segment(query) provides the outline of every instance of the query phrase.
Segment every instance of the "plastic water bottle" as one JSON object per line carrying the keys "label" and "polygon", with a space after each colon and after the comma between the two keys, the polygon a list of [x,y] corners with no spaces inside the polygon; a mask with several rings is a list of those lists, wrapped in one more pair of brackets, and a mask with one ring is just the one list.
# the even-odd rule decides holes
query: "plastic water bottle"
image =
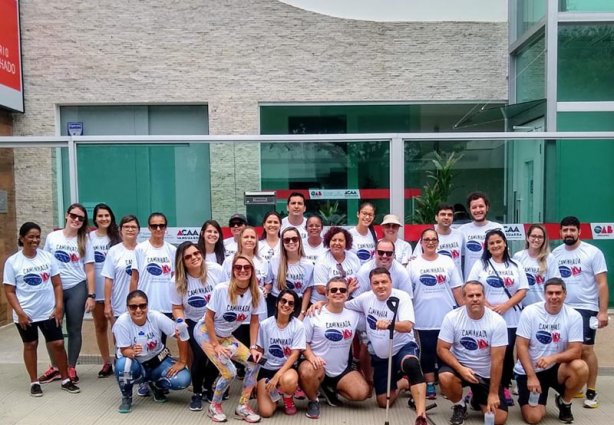
{"label": "plastic water bottle", "polygon": [[484,425],[494,425],[495,416],[493,412],[487,411],[484,415]]}
{"label": "plastic water bottle", "polygon": [[[274,402],[276,402],[280,400],[281,399],[281,395],[277,389],[276,387],[269,392],[271,400]],[[265,381],[267,385],[269,383],[270,379],[267,378]]]}
{"label": "plastic water bottle", "polygon": [[135,343],[141,347],[141,353],[138,355],[142,356],[146,354],[148,350],[147,345],[147,338],[144,332],[143,331],[139,331],[137,335]]}
{"label": "plastic water bottle", "polygon": [[539,392],[535,392],[531,391],[529,396],[528,403],[530,406],[534,407],[538,405],[540,394]]}
{"label": "plastic water bottle", "polygon": [[189,338],[188,326],[185,322],[183,318],[178,318],[176,321],[176,328],[179,334],[179,338],[181,341],[185,341],[189,340],[190,336]]}
{"label": "plastic water bottle", "polygon": [[230,351],[230,356],[220,355],[218,357],[220,361],[224,364],[228,364],[231,360],[231,359],[237,351],[238,347],[237,343],[233,343],[226,347],[226,349]]}
{"label": "plastic water bottle", "polygon": [[589,327],[594,330],[598,329],[599,322],[596,316],[592,316],[589,320]]}

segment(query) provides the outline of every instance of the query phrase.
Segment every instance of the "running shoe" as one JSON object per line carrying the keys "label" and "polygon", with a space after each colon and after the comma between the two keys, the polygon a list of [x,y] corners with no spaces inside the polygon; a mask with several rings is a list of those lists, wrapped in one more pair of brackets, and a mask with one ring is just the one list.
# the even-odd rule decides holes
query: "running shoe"
{"label": "running shoe", "polygon": [[70,379],[63,383],[61,385],[62,390],[66,391],[73,394],[80,393],[80,389],[81,388],[77,387]]}
{"label": "running shoe", "polygon": [[150,396],[150,392],[149,387],[146,382],[143,382],[139,384],[139,387],[137,391],[137,395],[141,397],[146,397]]}
{"label": "running shoe", "polygon": [[210,403],[210,404],[207,410],[207,415],[215,422],[226,422],[227,418],[222,409],[222,407],[220,403]]}
{"label": "running shoe", "polygon": [[118,410],[119,413],[128,413],[131,411],[132,401],[132,397],[122,397],[122,400]]}
{"label": "running shoe", "polygon": [[193,394],[192,398],[191,396],[191,401],[189,406],[189,410],[194,411],[202,411],[203,406],[202,408],[203,395],[201,394]]}
{"label": "running shoe", "polygon": [[58,369],[52,366],[50,366],[48,370],[43,373],[38,379],[38,381],[42,384],[44,384],[52,382],[57,380],[61,380],[61,375]]}
{"label": "running shoe", "polygon": [[309,401],[307,407],[306,416],[309,418],[314,419],[318,419],[320,415],[320,405],[318,401],[314,401]]}
{"label": "running shoe", "polygon": [[294,415],[297,413],[297,409],[295,405],[292,397],[283,396],[284,412],[287,415]]}
{"label": "running shoe", "polygon": [[239,419],[241,419],[249,423],[255,423],[260,422],[261,418],[259,415],[254,412],[248,404],[244,404],[242,405],[238,405],[235,410],[235,416]]}
{"label": "running shoe", "polygon": [[453,413],[449,421],[451,425],[463,425],[464,421],[468,416],[467,410],[466,406],[460,405],[454,405],[453,408]]}
{"label": "running shoe", "polygon": [[586,408],[597,408],[599,404],[598,401],[598,395],[596,391],[589,389],[587,389],[583,406]]}
{"label": "running shoe", "polygon": [[339,399],[335,391],[327,386],[328,385],[321,385],[321,389],[324,396],[328,404],[332,407],[339,407],[343,405],[343,403]]}
{"label": "running shoe", "polygon": [[299,387],[298,386],[294,394],[294,398],[298,400],[302,400],[306,399],[306,395],[303,390]]}
{"label": "running shoe", "polygon": [[77,374],[76,369],[75,367],[68,367],[68,376],[70,379],[74,384],[78,384],[79,382],[79,378]]}
{"label": "running shoe", "polygon": [[430,400],[434,400],[437,398],[436,389],[434,383],[430,382],[428,382],[426,388],[426,398]]}
{"label": "running shoe", "polygon": [[514,401],[511,393],[509,389],[507,387],[503,389],[504,395],[505,400],[507,405],[511,407],[512,406],[514,406]]}
{"label": "running shoe", "polygon": [[571,403],[569,404],[564,403],[560,395],[558,393],[555,398],[555,402],[556,406],[559,410],[559,420],[564,423],[568,424],[572,423],[574,419],[573,415],[571,411]]}
{"label": "running shoe", "polygon": [[43,392],[40,384],[38,383],[32,383],[30,389],[30,395],[33,397],[41,397],[43,396]]}
{"label": "running shoe", "polygon": [[102,368],[98,373],[98,378],[104,378],[113,375],[113,369],[110,363],[105,363]]}
{"label": "running shoe", "polygon": [[415,421],[415,425],[428,425],[427,421],[425,416],[417,416]]}

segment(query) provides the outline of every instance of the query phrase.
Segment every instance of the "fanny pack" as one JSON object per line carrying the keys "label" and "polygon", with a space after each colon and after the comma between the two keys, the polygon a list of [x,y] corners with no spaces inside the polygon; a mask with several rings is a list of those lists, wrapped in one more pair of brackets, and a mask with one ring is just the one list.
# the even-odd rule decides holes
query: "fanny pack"
{"label": "fanny pack", "polygon": [[153,358],[141,363],[144,368],[149,369],[154,369],[158,367],[170,354],[170,352],[168,348],[164,347],[164,349],[159,353],[155,356]]}

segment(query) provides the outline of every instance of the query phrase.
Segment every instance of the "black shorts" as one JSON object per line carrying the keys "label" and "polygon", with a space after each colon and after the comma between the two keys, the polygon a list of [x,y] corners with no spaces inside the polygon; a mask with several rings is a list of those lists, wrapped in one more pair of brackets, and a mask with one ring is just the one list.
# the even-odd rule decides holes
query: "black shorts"
{"label": "black shorts", "polygon": [[[446,364],[442,364],[439,369],[440,377],[442,373],[449,372],[453,374],[461,380],[461,385],[464,387],[468,386],[471,388],[473,400],[481,406],[486,406],[490,387],[490,379],[477,376],[479,382],[476,384],[470,383],[462,379],[456,370],[455,370]],[[498,390],[499,398],[499,409],[507,412],[508,408],[503,391],[502,385],[500,385]]]}
{"label": "black shorts", "polygon": [[264,369],[262,366],[259,370],[257,378],[257,382],[261,380],[262,379],[271,379],[278,371],[279,370],[274,370]]}
{"label": "black shorts", "polygon": [[[558,371],[561,365],[557,363],[552,367],[546,370],[538,372],[536,375],[539,380],[542,392],[540,395],[538,403],[545,406],[547,404],[548,392],[549,388],[552,388],[563,396],[565,388],[563,384],[558,382]],[[516,378],[518,390],[518,402],[520,406],[527,405],[530,393],[527,387],[527,375],[517,375]]]}
{"label": "black shorts", "polygon": [[23,342],[26,343],[38,341],[38,329],[40,329],[47,343],[64,339],[62,327],[57,325],[55,319],[48,319],[41,321],[31,323],[24,331],[18,323],[15,324]]}
{"label": "black shorts", "polygon": [[344,371],[338,375],[334,377],[330,377],[326,375],[324,377],[322,384],[334,390],[336,390],[339,382],[342,378],[353,370],[351,366],[351,363],[348,363],[348,365]]}
{"label": "black shorts", "polygon": [[575,309],[581,314],[583,321],[583,345],[595,345],[596,329],[590,329],[590,317],[597,317],[597,312],[589,310],[581,309]]}
{"label": "black shorts", "polygon": [[[410,356],[418,358],[420,357],[420,350],[417,344],[413,341],[404,345],[392,358],[392,370],[391,374],[393,378],[391,381],[390,386],[391,390],[395,390],[397,387],[397,381],[403,376],[402,367],[402,362],[405,357]],[[373,375],[374,387],[376,395],[385,394],[387,390],[388,358],[381,358],[375,355],[371,355],[371,364],[373,368]],[[409,382],[411,386],[413,383]]]}

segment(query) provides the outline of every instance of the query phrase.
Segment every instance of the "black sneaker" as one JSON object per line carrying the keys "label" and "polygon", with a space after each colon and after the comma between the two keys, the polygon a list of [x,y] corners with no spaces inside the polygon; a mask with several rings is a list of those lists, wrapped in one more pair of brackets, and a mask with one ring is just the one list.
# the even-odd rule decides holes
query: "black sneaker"
{"label": "black sneaker", "polygon": [[321,389],[324,396],[328,404],[332,407],[339,407],[343,405],[341,401],[337,396],[336,392],[332,389],[325,385],[321,385]]}
{"label": "black sneaker", "polygon": [[320,405],[318,401],[310,401],[312,400],[308,401],[308,402],[306,414],[307,417],[313,419],[318,419],[320,415]]}
{"label": "black sneaker", "polygon": [[159,403],[163,403],[167,402],[167,398],[165,394],[164,393],[163,389],[158,388],[155,384],[149,382],[149,386],[151,391],[152,392],[154,401]]}
{"label": "black sneaker", "polygon": [[113,375],[113,369],[110,363],[105,363],[102,368],[98,373],[98,378],[104,378]]}
{"label": "black sneaker", "polygon": [[33,397],[41,397],[43,396],[43,392],[40,384],[36,383],[35,383],[31,385],[30,390],[30,395]]}
{"label": "black sneaker", "polygon": [[122,401],[118,409],[119,414],[120,413],[129,413],[131,410],[132,401],[132,397],[122,397]]}
{"label": "black sneaker", "polygon": [[62,390],[66,391],[73,394],[80,393],[80,388],[76,385],[70,380],[69,379],[66,383],[62,383],[61,386]]}
{"label": "black sneaker", "polygon": [[559,420],[566,424],[570,424],[575,420],[571,411],[571,403],[569,404],[564,403],[560,395],[558,393],[555,398],[555,403],[559,411]]}
{"label": "black sneaker", "polygon": [[450,419],[450,424],[453,425],[461,425],[465,422],[464,421],[468,416],[467,410],[466,406],[460,405],[454,405],[453,408],[453,413]]}
{"label": "black sneaker", "polygon": [[194,411],[202,411],[202,404],[203,398],[202,394],[194,394],[191,399],[190,405],[189,406],[189,410]]}

